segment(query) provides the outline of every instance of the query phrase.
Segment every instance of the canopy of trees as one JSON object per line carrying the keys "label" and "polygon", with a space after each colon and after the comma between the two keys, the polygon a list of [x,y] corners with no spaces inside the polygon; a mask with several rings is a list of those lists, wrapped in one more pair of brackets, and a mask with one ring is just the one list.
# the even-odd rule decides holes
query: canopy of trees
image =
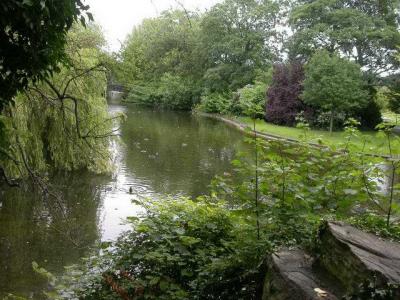
{"label": "canopy of trees", "polygon": [[336,51],[346,58],[353,60],[361,66],[377,75],[396,70],[399,65],[395,57],[400,40],[398,10],[399,0],[317,0],[313,1],[299,0],[298,6],[291,12],[290,23],[294,31],[289,48],[291,57],[302,57],[307,59],[317,50],[324,49],[332,53]]}
{"label": "canopy of trees", "polygon": [[[130,92],[127,101],[186,110],[196,107],[207,112],[229,114],[245,114],[243,108],[252,104],[249,97],[240,97],[242,89],[252,94],[260,95],[260,83],[265,87],[266,105],[265,115],[256,114],[276,124],[294,126],[297,115],[304,111],[308,121],[314,126],[325,126],[325,117],[318,118],[327,111],[325,99],[313,99],[321,95],[306,93],[302,101],[299,96],[304,88],[302,70],[315,54],[323,50],[336,57],[342,65],[349,66],[348,62],[358,63],[363,83],[360,92],[364,98],[361,105],[356,105],[347,98],[338,110],[341,120],[337,125],[342,126],[345,118],[353,117],[359,120],[364,127],[372,129],[381,121],[380,107],[376,103],[377,88],[384,83],[384,77],[397,71],[399,64],[397,55],[400,42],[398,4],[397,0],[384,1],[378,0],[371,1],[325,0],[306,1],[244,0],[225,0],[204,13],[175,10],[162,13],[160,17],[146,20],[132,31],[125,43],[114,68],[117,80],[125,84]],[[390,85],[392,92],[390,98],[392,110],[396,105],[396,91],[393,80]],[[324,71],[323,60],[310,65]],[[347,80],[347,72],[339,76]],[[273,81],[270,75],[274,65]],[[356,82],[349,79],[350,85]],[[358,85],[353,91],[359,91]]]}
{"label": "canopy of trees", "polygon": [[[83,23],[85,18],[82,14],[89,8],[79,0],[36,1],[34,0],[8,0],[0,2],[0,105],[0,109],[12,99],[16,92],[25,88],[28,84],[29,80],[36,80],[44,78],[59,68],[58,62],[65,58],[64,45],[66,41],[66,34],[74,22],[80,17]],[[87,16],[91,19],[91,14],[87,12]]]}
{"label": "canopy of trees", "polygon": [[195,13],[183,11],[167,11],[157,18],[145,20],[142,25],[136,27],[126,41],[120,56],[121,63],[117,69],[117,79],[131,88],[131,99],[138,102],[150,104],[155,104],[182,109],[189,109],[200,101],[200,96],[215,93],[235,92],[236,90],[254,82],[259,74],[266,71],[273,61],[277,59],[279,33],[274,29],[279,19],[279,6],[276,1],[236,0],[229,0],[215,6],[208,12],[202,15]]}
{"label": "canopy of trees", "polygon": [[[0,3],[0,179],[14,186],[14,179],[28,177],[48,196],[47,173],[88,169],[93,172],[106,172],[110,169],[109,137],[117,133],[113,123],[119,116],[109,116],[105,97],[107,77],[104,61],[114,70],[112,76],[128,90],[127,101],[182,110],[198,109],[213,113],[230,114],[251,117],[254,127],[253,150],[233,162],[235,175],[227,173],[213,180],[210,193],[193,201],[188,198],[134,201],[143,207],[142,216],[127,218],[134,228],[113,244],[101,243],[100,259],[94,255],[83,262],[83,270],[72,270],[70,285],[55,286],[57,279],[34,262],[32,268],[50,282],[51,292],[42,295],[50,297],[60,291],[61,298],[92,299],[140,298],[167,299],[254,299],[259,297],[265,277],[265,255],[276,253],[277,249],[295,248],[316,249],[315,232],[323,220],[340,220],[354,223],[387,237],[400,240],[397,199],[400,194],[395,178],[399,176],[399,137],[394,137],[392,124],[379,126],[388,146],[388,157],[384,159],[354,151],[352,138],[358,135],[356,126],[360,120],[374,127],[381,114],[376,101],[378,85],[390,84],[387,105],[393,112],[400,112],[398,80],[400,35],[399,0],[223,0],[204,13],[181,10],[170,10],[135,27],[125,42],[121,51],[113,57],[103,54],[104,39],[98,27],[91,23],[83,27],[77,24],[93,18],[81,0],[8,0]],[[312,121],[328,114],[331,133],[338,115],[358,118],[347,125],[345,145],[316,147],[307,142],[308,118]],[[281,125],[298,126],[303,132],[302,142],[289,143],[278,138],[257,140],[256,117]],[[172,151],[177,147],[170,140],[165,140]],[[177,169],[182,164],[169,160]],[[91,254],[90,247],[81,249]],[[166,165],[157,152],[157,159]],[[43,216],[35,213],[34,220]],[[370,293],[376,296],[375,286]],[[219,155],[225,160],[229,155]]]}
{"label": "canopy of trees", "polygon": [[[243,0],[224,0],[203,13],[184,10],[171,10],[161,13],[159,17],[145,20],[131,32],[120,51],[114,58],[106,57],[108,66],[112,66],[114,79],[128,88],[127,101],[182,110],[201,109],[208,112],[249,116],[266,119],[276,124],[294,126],[299,114],[304,113],[313,126],[320,126],[319,117],[329,113],[331,129],[335,116],[354,117],[372,129],[380,120],[380,107],[376,104],[377,86],[385,84],[390,88],[386,107],[398,112],[398,88],[395,80],[384,80],[385,76],[396,72],[399,65],[397,55],[400,42],[398,0],[317,0],[313,1]],[[0,23],[4,29],[0,33],[0,110],[0,161],[7,162],[7,166],[0,169],[14,175],[18,173],[16,161],[24,161],[21,150],[33,154],[28,163],[40,170],[46,169],[48,164],[56,168],[72,170],[78,168],[105,169],[105,161],[99,153],[105,153],[106,146],[100,138],[112,133],[101,89],[105,82],[103,62],[105,57],[98,48],[102,45],[101,34],[92,25],[87,31],[76,27],[67,35],[74,22],[92,17],[80,0],[47,1],[11,0],[0,4]],[[78,147],[89,153],[87,157],[77,157]],[[15,101],[15,106],[7,105],[11,100]],[[306,70],[305,81],[303,72],[304,66]]]}
{"label": "canopy of trees", "polygon": [[207,60],[207,70],[205,70],[204,79],[205,88],[211,91],[223,91],[228,89],[235,90],[255,80],[256,70],[263,69],[271,65],[272,62],[278,58],[278,51],[276,43],[278,36],[276,28],[279,12],[279,6],[277,2],[271,1],[259,1],[227,0],[213,7],[203,18],[201,25],[200,48],[205,49]]}

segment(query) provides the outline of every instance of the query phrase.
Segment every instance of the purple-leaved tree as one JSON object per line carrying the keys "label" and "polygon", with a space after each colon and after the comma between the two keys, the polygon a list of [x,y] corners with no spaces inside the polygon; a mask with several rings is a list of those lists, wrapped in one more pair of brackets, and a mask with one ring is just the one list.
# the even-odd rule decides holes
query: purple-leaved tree
{"label": "purple-leaved tree", "polygon": [[296,116],[304,110],[306,117],[312,113],[311,108],[304,104],[300,97],[303,90],[302,85],[304,78],[304,72],[303,65],[294,61],[293,63],[281,64],[277,64],[274,66],[272,82],[267,92],[266,107],[266,119],[267,121],[275,124],[293,126],[296,121]]}

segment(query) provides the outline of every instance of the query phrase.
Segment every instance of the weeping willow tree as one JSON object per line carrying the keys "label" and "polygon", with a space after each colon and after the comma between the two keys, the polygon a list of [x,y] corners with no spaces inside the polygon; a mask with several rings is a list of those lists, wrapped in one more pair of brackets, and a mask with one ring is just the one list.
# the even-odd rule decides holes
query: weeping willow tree
{"label": "weeping willow tree", "polygon": [[98,27],[94,26],[83,27],[75,25],[68,35],[68,41],[66,46],[67,60],[59,65],[58,72],[38,83],[31,83],[25,92],[18,94],[15,99],[14,104],[5,108],[0,115],[1,120],[5,127],[0,142],[0,174],[9,184],[13,182],[11,178],[31,177],[37,181],[44,172],[63,170],[69,171],[82,169],[86,169],[96,172],[104,172],[110,169],[109,146],[110,136],[114,135],[113,122],[119,116],[110,116],[107,110],[107,105],[105,97],[106,85],[106,70],[102,63],[102,53],[101,48],[104,44],[104,39]]}

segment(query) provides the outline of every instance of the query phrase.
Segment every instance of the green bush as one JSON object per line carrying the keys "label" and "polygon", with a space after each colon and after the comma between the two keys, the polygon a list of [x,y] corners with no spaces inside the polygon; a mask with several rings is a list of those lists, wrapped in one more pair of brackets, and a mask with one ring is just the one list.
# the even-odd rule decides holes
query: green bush
{"label": "green bush", "polygon": [[400,242],[400,223],[398,222],[389,227],[386,226],[386,219],[381,216],[374,213],[369,213],[361,215],[355,216],[346,221],[361,229],[372,233],[385,238],[395,241]]}
{"label": "green bush", "polygon": [[[117,293],[111,291],[110,284],[106,284],[102,278],[108,278],[108,282],[112,281],[132,297],[139,299],[252,299],[260,288],[258,284],[263,275],[258,270],[258,264],[263,256],[271,250],[268,243],[256,243],[254,228],[247,218],[229,209],[222,203],[217,204],[204,200],[194,201],[184,198],[153,201],[149,200],[138,203],[145,209],[145,214],[140,218],[128,218],[133,228],[116,242],[113,248],[105,251],[100,262],[96,259],[83,277],[81,272],[74,271],[67,289],[58,287],[61,295],[75,296],[80,299],[119,299]],[[87,281],[86,278],[98,273],[101,269],[100,275]]]}
{"label": "green bush", "polygon": [[398,91],[392,91],[390,94],[390,96],[388,106],[391,111],[395,113],[400,113],[400,92]]}
{"label": "green bush", "polygon": [[214,113],[225,114],[230,112],[231,104],[231,98],[228,94],[212,93],[202,97],[200,105],[199,104],[198,109],[207,113]]}
{"label": "green bush", "polygon": [[374,130],[376,126],[382,122],[382,118],[381,109],[377,102],[373,99],[372,99],[368,102],[367,106],[355,112],[355,113],[353,117],[359,119],[362,128],[372,130]]}
{"label": "green bush", "polygon": [[189,80],[179,76],[170,74],[171,73],[165,73],[161,78],[158,89],[158,93],[161,97],[161,101],[163,106],[168,107],[173,109],[184,110],[190,110],[200,99],[200,91],[193,82]]}
{"label": "green bush", "polygon": [[145,85],[138,84],[136,85],[130,89],[128,96],[124,100],[125,102],[129,102],[141,104],[151,106],[155,105],[159,105],[161,102],[162,95],[159,94],[159,92],[158,88],[155,84],[151,84]]}
{"label": "green bush", "polygon": [[165,73],[158,82],[140,83],[132,87],[126,101],[152,106],[164,107],[179,110],[190,110],[195,104],[199,102],[200,96],[200,89],[192,82],[179,76],[168,73]]}
{"label": "green bush", "polygon": [[209,113],[241,115],[259,118],[263,118],[265,110],[265,102],[266,84],[257,81],[254,85],[247,85],[231,95],[230,93],[211,93],[203,96],[200,104],[198,107],[199,110]]}
{"label": "green bush", "polygon": [[238,115],[242,115],[259,118],[263,118],[265,113],[265,101],[266,91],[267,85],[261,82],[257,82],[253,85],[247,85],[241,89],[239,89],[236,93],[237,100],[234,105],[235,106],[234,110]]}

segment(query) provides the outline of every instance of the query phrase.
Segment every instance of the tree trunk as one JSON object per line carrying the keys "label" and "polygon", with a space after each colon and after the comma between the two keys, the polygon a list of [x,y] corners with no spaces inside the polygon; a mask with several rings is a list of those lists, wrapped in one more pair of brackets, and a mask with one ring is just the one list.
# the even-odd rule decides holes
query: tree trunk
{"label": "tree trunk", "polygon": [[334,111],[332,108],[330,118],[330,135],[332,135],[333,129],[334,112]]}

